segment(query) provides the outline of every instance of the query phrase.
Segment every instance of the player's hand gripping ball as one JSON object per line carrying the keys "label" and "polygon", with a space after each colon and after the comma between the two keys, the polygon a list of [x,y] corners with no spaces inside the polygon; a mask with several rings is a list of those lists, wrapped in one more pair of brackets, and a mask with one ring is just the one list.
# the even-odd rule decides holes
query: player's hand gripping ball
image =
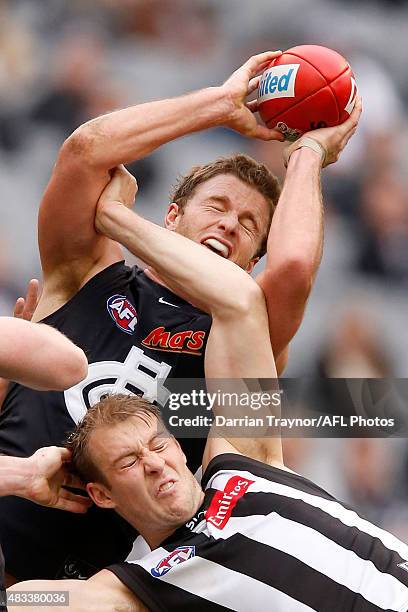
{"label": "player's hand gripping ball", "polygon": [[325,47],[313,45],[303,45],[289,49],[271,62],[262,75],[258,91],[258,109],[262,119],[268,127],[280,130],[285,136],[286,140],[294,141],[305,132],[319,128],[338,125],[346,120],[354,107],[357,89],[353,73],[347,61],[335,51]]}

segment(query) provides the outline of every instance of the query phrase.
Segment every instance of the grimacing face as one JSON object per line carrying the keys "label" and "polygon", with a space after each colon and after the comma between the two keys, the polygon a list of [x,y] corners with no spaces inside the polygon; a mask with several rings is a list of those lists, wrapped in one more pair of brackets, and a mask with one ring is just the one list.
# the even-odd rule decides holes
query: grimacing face
{"label": "grimacing face", "polygon": [[105,476],[110,487],[100,483],[88,483],[87,489],[94,502],[99,506],[114,509],[137,529],[151,546],[156,546],[176,528],[183,524],[192,517],[201,503],[203,496],[202,490],[186,465],[186,458],[178,442],[168,434],[158,418],[148,412],[137,416],[133,416],[118,424],[100,427],[93,432],[89,444],[89,449],[94,462]]}
{"label": "grimacing face", "polygon": [[229,259],[250,273],[259,259],[255,256],[267,232],[270,215],[270,208],[266,198],[253,187],[231,174],[221,174],[215,176],[199,185],[181,212],[175,203],[170,204],[165,223],[167,228],[176,231],[189,238],[206,246],[220,255]]}

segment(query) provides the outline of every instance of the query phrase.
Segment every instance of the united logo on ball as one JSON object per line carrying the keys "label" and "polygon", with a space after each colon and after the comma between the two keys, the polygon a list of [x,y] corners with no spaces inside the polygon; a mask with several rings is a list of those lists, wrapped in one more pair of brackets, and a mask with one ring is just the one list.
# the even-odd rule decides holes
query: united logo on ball
{"label": "united logo on ball", "polygon": [[291,48],[272,61],[263,74],[259,85],[258,94],[259,112],[262,119],[269,128],[280,130],[288,140],[296,140],[305,132],[319,128],[338,125],[346,120],[354,107],[357,91],[355,79],[349,64],[339,53],[325,47],[313,45],[304,45]]}

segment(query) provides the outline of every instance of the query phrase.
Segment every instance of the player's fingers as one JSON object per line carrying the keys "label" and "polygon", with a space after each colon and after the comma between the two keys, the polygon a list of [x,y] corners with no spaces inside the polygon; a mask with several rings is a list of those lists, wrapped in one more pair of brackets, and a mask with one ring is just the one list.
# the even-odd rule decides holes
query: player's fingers
{"label": "player's fingers", "polygon": [[38,279],[31,279],[28,284],[26,293],[25,302],[25,306],[23,316],[23,318],[27,320],[31,320],[38,303],[40,295],[40,287]]}
{"label": "player's fingers", "polygon": [[82,481],[80,477],[75,474],[71,473],[68,472],[64,480],[64,486],[79,489],[86,491],[86,484]]}
{"label": "player's fingers", "polygon": [[56,447],[56,448],[59,452],[60,453],[61,461],[65,463],[71,460],[71,452],[68,448],[62,447]]}
{"label": "player's fingers", "polygon": [[247,95],[248,93],[248,95],[252,93],[258,88],[261,77],[262,76],[256,76],[249,81]]}
{"label": "player's fingers", "polygon": [[353,109],[351,115],[350,113],[350,118],[355,127],[357,127],[362,111],[362,99],[360,96],[356,96],[356,101]]}
{"label": "player's fingers", "polygon": [[76,492],[71,491],[63,487],[60,489],[59,496],[60,499],[75,501],[84,505],[88,506],[92,504],[92,501],[88,495],[84,491],[84,495]]}
{"label": "player's fingers", "polygon": [[253,113],[257,112],[259,107],[258,100],[254,100],[247,103],[246,102],[246,107]]}
{"label": "player's fingers", "polygon": [[360,96],[356,96],[356,99],[354,107],[348,119],[339,126],[345,135],[352,130],[356,130],[361,115],[362,109],[362,101]]}
{"label": "player's fingers", "polygon": [[16,318],[22,318],[23,316],[24,309],[25,305],[25,300],[23,297],[19,297],[16,301],[13,312],[13,316]]}
{"label": "player's fingers", "polygon": [[74,496],[74,499],[69,499],[60,497],[54,507],[61,510],[69,511],[75,513],[85,513],[89,509],[93,502],[88,498],[83,498],[80,496]]}
{"label": "player's fingers", "polygon": [[115,168],[112,178],[111,182],[115,181],[123,187],[121,188],[126,187],[130,194],[134,194],[133,196],[134,198],[138,190],[138,185],[135,177],[127,170],[123,164],[121,164]]}
{"label": "player's fingers", "polygon": [[279,130],[270,129],[265,126],[258,124],[255,130],[251,135],[256,138],[266,141],[277,140],[281,142],[285,140],[284,136]]}
{"label": "player's fingers", "polygon": [[351,138],[354,134],[356,132],[357,126],[355,126],[355,127],[347,132],[344,137],[341,144],[341,149],[339,150],[343,150],[346,145]]}
{"label": "player's fingers", "polygon": [[251,57],[244,65],[250,72],[251,76],[255,76],[259,71],[261,66],[266,63],[271,61],[275,58],[280,56],[283,52],[279,50],[280,51],[269,51],[258,54]]}
{"label": "player's fingers", "polygon": [[262,72],[270,65],[271,61],[272,60],[268,60],[268,61],[262,63],[258,68],[258,72]]}

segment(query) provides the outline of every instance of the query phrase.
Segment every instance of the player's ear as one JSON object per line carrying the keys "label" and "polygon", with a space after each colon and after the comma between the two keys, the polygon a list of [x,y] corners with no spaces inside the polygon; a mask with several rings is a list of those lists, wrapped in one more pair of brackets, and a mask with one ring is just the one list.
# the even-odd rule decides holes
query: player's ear
{"label": "player's ear", "polygon": [[107,509],[115,508],[116,505],[113,501],[110,495],[109,489],[105,485],[98,483],[91,483],[93,482],[87,484],[86,489],[90,497],[94,503],[98,506],[102,508],[109,508]]}
{"label": "player's ear", "polygon": [[254,258],[250,260],[246,267],[246,272],[250,274],[252,273],[253,269],[256,264],[260,259],[260,257],[254,257]]}
{"label": "player's ear", "polygon": [[169,204],[168,210],[165,219],[165,227],[170,230],[175,230],[177,227],[181,213],[178,205],[174,202]]}

